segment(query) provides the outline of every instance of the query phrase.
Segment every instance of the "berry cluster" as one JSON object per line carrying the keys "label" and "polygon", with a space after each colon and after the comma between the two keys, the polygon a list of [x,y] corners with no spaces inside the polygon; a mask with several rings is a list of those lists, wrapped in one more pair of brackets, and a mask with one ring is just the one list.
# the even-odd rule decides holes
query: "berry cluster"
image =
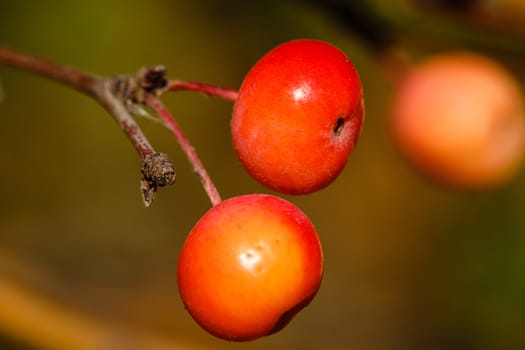
{"label": "berry cluster", "polygon": [[[165,66],[143,67],[135,74],[106,78],[23,53],[0,45],[0,64],[26,70],[57,81],[86,94],[101,104],[117,122],[138,152],[142,162],[140,186],[145,206],[150,205],[159,187],[173,184],[175,180],[174,166],[168,156],[155,150],[133,118],[138,115],[149,116],[146,106],[156,112],[160,122],[171,130],[201,180],[213,206],[198,221],[188,235],[181,249],[177,269],[177,280],[181,298],[190,315],[203,329],[222,339],[240,341],[256,339],[280,331],[302,309],[312,301],[320,287],[324,266],[322,245],[315,227],[306,214],[288,200],[269,194],[250,194],[240,195],[223,201],[192,146],[159,98],[167,91],[194,90],[234,101],[231,122],[232,147],[244,169],[256,181],[270,190],[286,195],[305,195],[323,189],[332,183],[343,170],[360,136],[364,122],[363,88],[357,71],[348,57],[338,48],[320,40],[300,39],[284,43],[269,51],[248,72],[238,91],[197,82],[167,79]],[[410,165],[439,184],[451,188],[467,190],[489,189],[506,183],[517,174],[525,158],[525,105],[519,83],[504,65],[491,58],[472,52],[436,53],[416,64],[405,60],[410,52],[386,33],[395,21],[376,30],[376,15],[351,26],[373,49],[370,53],[377,67],[395,79],[394,93],[388,120],[393,142]],[[364,11],[352,9],[343,15],[362,15]],[[20,333],[17,325],[11,330]]]}
{"label": "berry cluster", "polygon": [[[27,70],[58,81],[89,95],[107,109],[135,146],[142,160],[141,188],[145,205],[150,205],[158,188],[175,182],[173,165],[166,155],[153,149],[131,115],[148,114],[142,107],[147,106],[155,111],[163,124],[171,130],[197,172],[212,203],[212,208],[201,217],[189,233],[180,252],[177,273],[180,295],[187,310],[201,327],[219,338],[236,341],[246,341],[272,334],[282,329],[299,311],[310,303],[319,289],[323,274],[323,252],[316,228],[305,213],[289,201],[271,194],[248,194],[222,200],[193,148],[159,98],[165,91],[194,90],[234,100],[231,123],[232,144],[239,161],[250,176],[268,189],[287,195],[304,195],[320,190],[331,184],[342,171],[360,136],[364,122],[363,88],[358,73],[349,58],[338,48],[320,40],[300,39],[284,43],[269,51],[248,72],[238,92],[202,83],[166,79],[164,66],[144,67],[132,76],[120,76],[107,79],[31,56],[0,46],[0,63]],[[397,79],[389,117],[389,124],[393,141],[403,156],[418,170],[438,183],[449,187],[472,190],[488,189],[506,183],[519,172],[525,158],[525,106],[521,89],[514,76],[495,60],[475,53],[457,52],[434,55],[416,65],[398,61],[391,50],[378,50],[384,69],[394,68]]]}
{"label": "berry cluster", "polygon": [[[227,199],[212,207],[194,226],[183,245],[178,264],[178,279],[180,294],[187,310],[204,329],[221,338],[238,341],[254,339],[281,330],[296,313],[310,302],[319,288],[323,271],[323,254],[317,232],[308,217],[295,205],[276,196],[263,194],[250,194]],[[233,145],[241,163],[252,177],[269,188],[287,194],[305,194],[321,189],[333,181],[342,170],[358,139],[363,121],[363,100],[361,83],[353,64],[339,49],[322,41],[302,39],[284,43],[269,52],[257,62],[245,77],[234,105],[231,126]]]}
{"label": "berry cluster", "polygon": [[[183,302],[192,316],[204,329],[221,338],[239,341],[253,339],[279,331],[297,312],[311,301],[320,286],[323,270],[323,254],[316,230],[305,214],[293,204],[274,195],[252,194],[232,198],[214,205],[192,229],[181,251],[178,268],[178,283]],[[262,57],[247,74],[235,99],[231,124],[233,147],[243,167],[256,180],[270,189],[285,194],[308,194],[326,187],[341,173],[360,135],[364,119],[364,107],[361,81],[351,61],[337,48],[322,41],[302,39],[281,44]],[[437,55],[404,71],[393,99],[390,122],[393,138],[401,153],[421,171],[441,183],[454,187],[472,189],[488,188],[508,181],[519,169],[525,154],[525,109],[518,85],[511,75],[498,63],[481,55],[462,52]]]}

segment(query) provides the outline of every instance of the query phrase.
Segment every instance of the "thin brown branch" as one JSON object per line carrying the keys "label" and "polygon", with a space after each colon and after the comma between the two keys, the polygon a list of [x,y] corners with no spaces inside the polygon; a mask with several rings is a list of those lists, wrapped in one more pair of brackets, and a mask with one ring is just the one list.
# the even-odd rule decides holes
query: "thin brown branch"
{"label": "thin brown branch", "polygon": [[122,129],[126,134],[140,155],[142,162],[140,188],[144,204],[148,207],[151,205],[156,195],[158,188],[168,185],[172,185],[175,181],[176,176],[173,164],[167,156],[163,153],[156,152],[151,145],[139,126],[130,114],[122,102],[116,97],[112,91],[115,80],[106,80],[104,88],[96,90],[96,100],[103,105],[114,118]]}
{"label": "thin brown branch", "polygon": [[64,84],[77,90],[92,96],[96,93],[94,92],[99,89],[103,79],[95,75],[81,71],[75,68],[59,64],[45,59],[32,56],[0,45],[0,63],[11,66],[15,68],[31,72]]}
{"label": "thin brown branch", "polygon": [[142,160],[155,151],[147,139],[129,113],[123,104],[112,92],[112,81],[82,71],[72,67],[64,66],[48,60],[36,57],[14,50],[0,46],[0,64],[4,64],[19,69],[40,75],[44,77],[64,84],[76,90],[87,94],[92,97],[104,107],[111,114],[128,137],[137,150]]}
{"label": "thin brown branch", "polygon": [[[128,110],[126,103],[128,102],[127,98],[119,98],[116,87],[122,80],[117,77],[108,79],[99,77],[72,67],[66,66],[44,59],[32,56],[0,45],[0,63],[19,69],[27,71],[61,83],[78,91],[86,94],[94,99],[104,107],[116,121],[138,152],[142,162],[141,179],[141,189],[146,206],[150,205],[156,193],[158,187],[173,184],[175,180],[175,173],[173,165],[166,155],[156,152]],[[158,159],[163,160],[160,165]],[[146,77],[151,80],[151,76]]]}
{"label": "thin brown branch", "polygon": [[104,85],[99,88],[95,89],[95,98],[113,117],[128,137],[139,154],[142,160],[144,161],[148,155],[156,153],[152,146],[140,128],[121,101],[112,93],[111,88],[112,80],[105,80]]}

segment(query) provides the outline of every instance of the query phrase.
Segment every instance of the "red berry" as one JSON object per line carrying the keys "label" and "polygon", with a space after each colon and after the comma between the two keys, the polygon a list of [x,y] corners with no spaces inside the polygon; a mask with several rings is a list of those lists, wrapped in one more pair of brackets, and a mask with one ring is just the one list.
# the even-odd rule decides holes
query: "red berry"
{"label": "red berry", "polygon": [[469,188],[482,188],[503,183],[516,173],[522,163],[525,147],[525,109],[520,91],[517,83],[510,73],[499,63],[487,57],[471,53],[449,53],[432,57],[415,67],[401,83],[394,99],[392,114],[392,129],[395,140],[404,156],[425,173],[444,183],[458,187]]}
{"label": "red berry", "polygon": [[178,266],[178,280],[181,297],[187,309],[195,320],[206,330],[220,338],[238,341],[250,340],[276,332],[286,325],[295,314],[312,300],[320,285],[323,268],[323,258],[320,242],[313,224],[301,210],[289,202],[271,195],[254,194],[230,198],[211,208],[198,222],[190,232],[180,254]]}
{"label": "red berry", "polygon": [[251,176],[271,189],[290,194],[305,194],[321,189],[333,181],[342,170],[359,137],[364,114],[361,82],[353,65],[343,52],[329,44],[318,40],[300,39],[281,44],[269,52],[255,64],[244,79],[234,106],[231,127],[234,148],[242,164]]}

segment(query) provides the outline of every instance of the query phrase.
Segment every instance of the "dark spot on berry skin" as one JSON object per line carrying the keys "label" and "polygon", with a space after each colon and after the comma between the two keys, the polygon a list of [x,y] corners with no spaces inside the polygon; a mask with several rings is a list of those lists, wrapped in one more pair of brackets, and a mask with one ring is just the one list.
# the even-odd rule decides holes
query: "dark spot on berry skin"
{"label": "dark spot on berry skin", "polygon": [[333,131],[336,136],[339,136],[343,128],[345,123],[345,119],[343,117],[339,117],[336,121]]}
{"label": "dark spot on berry skin", "polygon": [[317,293],[317,288],[311,296],[306,299],[283,313],[277,321],[273,327],[267,335],[273,334],[279,331],[285,327],[300,310],[309,305]]}

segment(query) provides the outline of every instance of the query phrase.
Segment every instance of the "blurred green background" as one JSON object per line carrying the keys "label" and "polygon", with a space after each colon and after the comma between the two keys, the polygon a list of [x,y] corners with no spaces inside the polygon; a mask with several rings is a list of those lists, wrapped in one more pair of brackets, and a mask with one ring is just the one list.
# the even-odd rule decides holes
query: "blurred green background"
{"label": "blurred green background", "polygon": [[[177,183],[171,188],[161,190],[153,206],[145,209],[138,192],[140,161],[134,149],[109,115],[91,99],[56,83],[0,65],[0,80],[4,96],[0,104],[0,299],[8,294],[12,283],[32,296],[89,319],[115,337],[104,349],[142,349],[138,338],[159,339],[173,349],[344,349],[367,350],[408,349],[432,350],[523,349],[525,340],[525,177],[522,171],[508,186],[482,193],[455,192],[432,183],[411,169],[395,151],[387,129],[389,102],[394,89],[381,62],[371,49],[370,35],[353,31],[354,25],[311,1],[254,2],[248,1],[0,1],[0,43],[104,76],[133,72],[144,64],[165,64],[171,77],[237,88],[251,65],[270,48],[286,40],[301,37],[317,38],[333,43],[348,54],[359,71],[364,85],[366,112],[365,130],[343,174],[329,187],[310,196],[286,197],[307,212],[320,233],[326,258],[324,281],[316,298],[282,332],[250,343],[226,343],[203,332],[184,310],[176,287],[176,262],[184,237],[210,205],[197,177],[173,137],[161,125],[145,119],[138,120],[156,149],[167,153],[176,163]],[[525,72],[525,47],[515,37],[525,38],[525,12],[518,1],[495,2],[488,14],[510,14],[503,27],[478,25],[483,22],[425,9],[416,12],[406,1],[347,1],[348,8],[357,7],[362,20],[387,19],[398,31],[387,31],[413,55],[458,48],[479,49],[505,61],[523,77]],[[267,192],[244,172],[232,151],[229,128],[232,103],[190,92],[167,93],[163,99],[193,144],[224,198],[246,193]],[[0,349],[50,348],[38,330],[28,331],[10,322],[0,306]],[[45,328],[47,319],[38,320]],[[20,318],[28,311],[20,309]]]}

